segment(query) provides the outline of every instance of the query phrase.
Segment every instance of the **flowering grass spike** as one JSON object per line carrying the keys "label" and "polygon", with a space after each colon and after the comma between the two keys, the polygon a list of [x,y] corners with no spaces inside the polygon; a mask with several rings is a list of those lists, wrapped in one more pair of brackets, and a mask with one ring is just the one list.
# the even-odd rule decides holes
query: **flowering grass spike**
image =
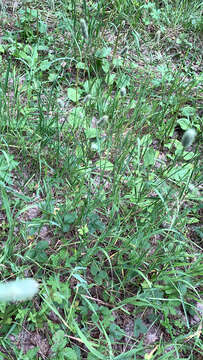
{"label": "flowering grass spike", "polygon": [[19,301],[23,301],[31,299],[35,296],[38,291],[39,286],[38,282],[31,278],[30,278],[18,280],[13,281],[9,281],[4,283],[0,283],[0,302],[5,302],[14,301],[12,302]]}
{"label": "flowering grass spike", "polygon": [[87,41],[88,38],[88,28],[85,20],[83,19],[81,19],[80,22],[82,30],[83,36]]}
{"label": "flowering grass spike", "polygon": [[121,97],[122,96],[126,96],[126,88],[124,87],[123,86],[120,90]]}
{"label": "flowering grass spike", "polygon": [[184,148],[191,146],[194,141],[196,136],[196,132],[195,129],[188,129],[184,134],[182,138],[182,143],[183,147],[186,147]]}

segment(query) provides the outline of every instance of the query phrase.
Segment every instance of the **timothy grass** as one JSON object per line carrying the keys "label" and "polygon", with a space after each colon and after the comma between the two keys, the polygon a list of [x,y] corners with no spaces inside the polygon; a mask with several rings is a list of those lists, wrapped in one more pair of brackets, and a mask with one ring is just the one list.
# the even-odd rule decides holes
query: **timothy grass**
{"label": "timothy grass", "polygon": [[[0,205],[1,282],[32,277],[40,283],[40,290],[33,300],[13,303],[0,303],[0,359],[66,359],[145,360],[200,359],[202,352],[201,332],[202,326],[202,307],[201,292],[203,268],[202,263],[202,101],[202,1],[175,0],[155,1],[126,0],[104,1],[70,0],[20,1],[0,1],[1,42],[0,47]],[[186,148],[182,135],[190,128],[196,140]]]}

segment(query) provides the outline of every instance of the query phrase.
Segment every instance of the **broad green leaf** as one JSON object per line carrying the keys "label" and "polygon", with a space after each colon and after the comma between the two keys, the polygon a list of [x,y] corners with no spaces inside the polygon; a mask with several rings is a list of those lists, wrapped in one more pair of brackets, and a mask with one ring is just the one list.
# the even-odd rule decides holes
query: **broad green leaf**
{"label": "broad green leaf", "polygon": [[191,128],[191,124],[190,120],[185,118],[180,118],[182,119],[178,119],[177,122],[180,126],[182,130],[188,130],[186,129]]}
{"label": "broad green leaf", "polygon": [[188,164],[184,166],[179,166],[170,170],[169,172],[164,175],[167,176],[167,177],[179,182],[179,181],[183,181],[188,177],[192,170],[192,164]]}
{"label": "broad green leaf", "polygon": [[19,56],[18,54],[19,58],[23,59],[30,65],[32,62],[32,57],[28,55],[23,51],[19,51]]}
{"label": "broad green leaf", "polygon": [[102,80],[99,78],[95,79],[97,80],[86,80],[83,85],[83,87],[86,93],[92,95],[92,96],[96,96],[100,90],[101,88]]}
{"label": "broad green leaf", "polygon": [[95,167],[97,167],[104,171],[112,171],[114,167],[114,165],[108,160],[102,159],[98,161],[97,161],[95,165],[97,166]]}
{"label": "broad green leaf", "polygon": [[63,351],[63,355],[65,359],[70,360],[77,360],[77,355],[76,353],[72,348],[68,347],[69,348],[65,348]]}
{"label": "broad green leaf", "polygon": [[98,49],[95,54],[96,57],[101,58],[105,58],[110,55],[111,51],[111,48],[109,47],[103,47],[102,49]]}
{"label": "broad green leaf", "polygon": [[113,339],[119,340],[118,341],[122,339],[125,335],[124,331],[117,325],[118,324],[112,323],[109,328],[110,333],[110,337]]}
{"label": "broad green leaf", "polygon": [[44,71],[48,70],[50,68],[51,64],[51,62],[47,60],[45,60],[41,62],[39,67],[40,67],[41,70]]}
{"label": "broad green leaf", "polygon": [[140,334],[145,334],[147,332],[147,328],[141,319],[136,319],[134,323],[134,334],[137,338]]}
{"label": "broad green leaf", "polygon": [[19,163],[14,160],[13,159],[13,155],[8,154],[8,153],[3,150],[2,151],[2,155],[0,155],[0,185],[3,185],[3,187],[6,183],[10,185],[13,183],[12,177],[12,173],[11,171],[18,166]]}
{"label": "broad green leaf", "polygon": [[156,156],[156,151],[152,148],[148,148],[145,153],[144,156],[144,164],[146,167],[152,165],[154,165]]}
{"label": "broad green leaf", "polygon": [[75,220],[77,215],[75,214],[77,213],[67,213],[69,214],[65,214],[64,217],[64,223],[66,223],[70,224],[74,223]]}
{"label": "broad green leaf", "polygon": [[41,21],[39,23],[39,31],[41,34],[45,34],[47,31],[47,24],[45,22]]}
{"label": "broad green leaf", "polygon": [[78,62],[76,66],[77,69],[86,70],[87,70],[87,68],[86,64],[82,62]]}
{"label": "broad green leaf", "polygon": [[110,66],[109,62],[105,59],[103,60],[102,61],[102,68],[105,73],[108,73],[110,68]]}
{"label": "broad green leaf", "polygon": [[3,45],[0,44],[0,53],[4,53],[5,50],[4,49]]}
{"label": "broad green leaf", "polygon": [[80,98],[81,89],[77,88],[78,89],[72,88],[68,88],[67,93],[69,99],[74,102],[77,102]]}
{"label": "broad green leaf", "polygon": [[99,268],[96,262],[94,262],[96,261],[92,262],[90,270],[92,275],[94,276],[99,272]]}
{"label": "broad green leaf", "polygon": [[105,82],[109,85],[112,85],[114,83],[116,76],[116,74],[109,74],[111,75],[107,74],[105,78]]}
{"label": "broad green leaf", "polygon": [[114,58],[113,61],[113,65],[117,67],[119,67],[123,65],[123,59],[121,58]]}
{"label": "broad green leaf", "polygon": [[67,339],[65,338],[65,334],[63,330],[58,330],[53,336],[53,341],[54,343],[52,347],[51,346],[52,351],[57,352],[61,351],[66,345],[67,343]]}
{"label": "broad green leaf", "polygon": [[65,223],[65,224],[62,225],[62,231],[65,233],[69,231],[70,229],[70,225]]}
{"label": "broad green leaf", "polygon": [[49,246],[49,244],[47,240],[42,240],[38,242],[36,246],[37,251],[38,251],[41,250],[39,251],[47,249]]}
{"label": "broad green leaf", "polygon": [[88,128],[90,129],[86,129],[85,132],[86,137],[89,139],[97,138],[98,133],[98,129],[94,128]]}
{"label": "broad green leaf", "polygon": [[50,73],[48,79],[50,82],[54,82],[57,78],[59,76],[55,73]]}
{"label": "broad green leaf", "polygon": [[37,252],[35,257],[36,261],[37,261],[42,264],[43,264],[47,263],[48,259],[48,258],[47,254],[43,251],[44,252]]}
{"label": "broad green leaf", "polygon": [[85,117],[85,113],[83,108],[81,107],[76,107],[74,108],[73,108],[69,115],[68,122],[69,124],[75,128],[76,127],[81,127],[86,128]]}
{"label": "broad green leaf", "polygon": [[183,116],[189,116],[187,117],[194,115],[196,113],[196,109],[193,107],[188,105],[186,106],[181,109],[181,114],[182,112]]}

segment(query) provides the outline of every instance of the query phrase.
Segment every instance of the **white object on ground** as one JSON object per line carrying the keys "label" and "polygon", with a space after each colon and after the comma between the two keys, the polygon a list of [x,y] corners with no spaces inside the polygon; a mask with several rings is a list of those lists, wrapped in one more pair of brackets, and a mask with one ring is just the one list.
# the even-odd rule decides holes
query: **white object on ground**
{"label": "white object on ground", "polygon": [[182,138],[182,143],[183,147],[186,147],[184,148],[191,146],[194,141],[196,136],[196,132],[195,129],[188,129],[184,134]]}
{"label": "white object on ground", "polygon": [[36,295],[38,291],[39,285],[37,281],[31,278],[26,278],[28,279],[22,279],[11,281],[6,282],[4,283],[0,283],[0,302],[19,301],[24,301],[30,299],[31,299]]}

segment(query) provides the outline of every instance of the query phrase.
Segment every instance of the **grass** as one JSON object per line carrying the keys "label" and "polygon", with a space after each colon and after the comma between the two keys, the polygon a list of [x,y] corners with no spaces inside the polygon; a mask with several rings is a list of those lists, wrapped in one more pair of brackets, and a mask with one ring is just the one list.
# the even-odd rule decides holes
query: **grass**
{"label": "grass", "polygon": [[[202,318],[202,185],[202,14],[202,1],[170,0],[160,1],[118,0],[112,1],[62,0],[30,1],[0,1],[1,23],[0,64],[1,68],[0,81],[0,208],[1,281],[32,277],[40,283],[39,293],[31,301],[11,303],[0,303],[0,359],[28,360],[33,359],[144,360],[200,359],[203,350],[201,340]],[[190,147],[184,148],[181,142],[184,132],[193,127],[197,133],[195,141]]]}

